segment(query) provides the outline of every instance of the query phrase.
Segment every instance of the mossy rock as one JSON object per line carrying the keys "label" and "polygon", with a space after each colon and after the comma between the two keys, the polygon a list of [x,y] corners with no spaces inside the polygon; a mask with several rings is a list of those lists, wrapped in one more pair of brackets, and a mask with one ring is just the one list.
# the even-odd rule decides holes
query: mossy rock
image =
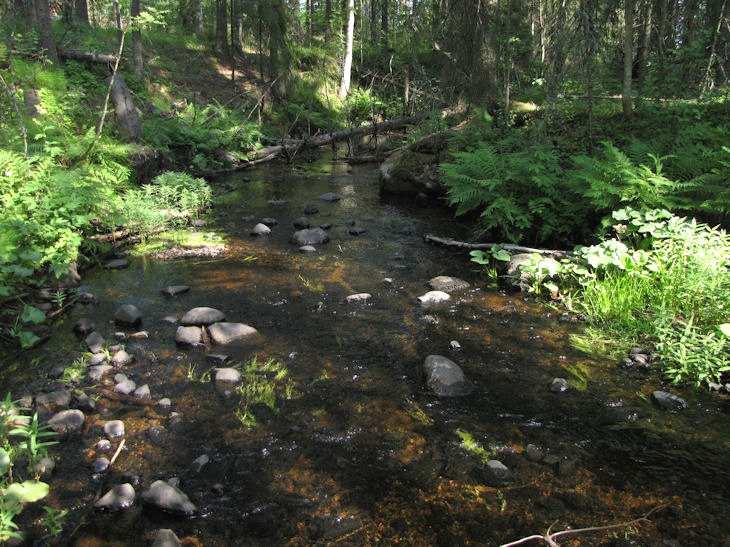
{"label": "mossy rock", "polygon": [[404,195],[416,195],[420,193],[435,194],[439,192],[441,187],[438,181],[438,156],[416,152],[408,150],[393,153],[380,167],[380,186],[381,192],[386,193]]}

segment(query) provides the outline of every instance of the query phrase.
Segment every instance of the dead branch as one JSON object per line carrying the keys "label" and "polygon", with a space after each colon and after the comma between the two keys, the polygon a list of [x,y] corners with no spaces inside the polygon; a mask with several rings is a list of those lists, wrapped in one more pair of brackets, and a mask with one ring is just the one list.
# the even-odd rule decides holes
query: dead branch
{"label": "dead branch", "polygon": [[508,251],[512,251],[518,253],[534,253],[548,255],[561,258],[569,255],[568,251],[531,248],[522,246],[505,243],[469,243],[447,238],[440,237],[429,234],[423,237],[426,242],[443,246],[471,250],[475,250],[490,249],[496,246],[504,249]]}

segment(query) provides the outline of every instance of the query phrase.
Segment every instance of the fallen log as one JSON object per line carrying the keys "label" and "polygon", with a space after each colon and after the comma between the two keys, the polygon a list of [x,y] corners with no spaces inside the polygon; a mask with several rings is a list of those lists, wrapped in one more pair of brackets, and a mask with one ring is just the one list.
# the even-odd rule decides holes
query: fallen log
{"label": "fallen log", "polygon": [[428,243],[449,247],[471,250],[483,250],[490,249],[496,246],[508,251],[512,251],[516,253],[534,253],[552,256],[558,258],[568,257],[569,252],[560,250],[539,249],[504,243],[472,243],[464,242],[448,238],[444,238],[428,234],[424,236],[424,240]]}
{"label": "fallen log", "polygon": [[198,172],[199,176],[214,177],[245,169],[257,164],[273,160],[281,156],[289,158],[303,149],[320,147],[337,142],[374,133],[386,132],[418,123],[427,117],[429,113],[424,113],[409,117],[403,117],[376,123],[369,124],[351,129],[338,131],[315,136],[307,139],[295,140],[287,139],[283,144],[265,147],[250,153],[248,160],[239,162],[226,169]]}
{"label": "fallen log", "polygon": [[66,59],[76,60],[88,62],[101,63],[105,64],[111,67],[115,63],[116,59],[114,55],[91,52],[85,52],[76,50],[60,49],[58,51],[60,57]]}

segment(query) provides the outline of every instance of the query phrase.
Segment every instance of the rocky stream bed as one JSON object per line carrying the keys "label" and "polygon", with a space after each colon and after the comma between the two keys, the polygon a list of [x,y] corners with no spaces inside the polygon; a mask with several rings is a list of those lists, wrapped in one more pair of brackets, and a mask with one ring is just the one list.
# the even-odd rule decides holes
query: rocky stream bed
{"label": "rocky stream bed", "polygon": [[[44,416],[62,437],[45,472],[52,489],[47,503],[70,511],[60,543],[84,545],[297,545],[328,544],[495,545],[554,528],[600,526],[634,519],[661,505],[647,524],[572,540],[592,545],[730,545],[730,404],[725,396],[673,389],[650,365],[630,367],[588,358],[571,348],[569,337],[581,327],[552,308],[527,301],[521,294],[490,290],[482,273],[471,268],[464,253],[429,245],[422,240],[427,231],[464,239],[470,235],[441,209],[414,201],[380,199],[375,168],[323,161],[304,168],[268,167],[216,182],[216,207],[191,230],[213,233],[216,244],[133,251],[85,275],[80,302],[56,323],[50,341],[23,355],[2,357],[2,386]],[[59,379],[69,364],[83,357],[83,379],[65,383]],[[32,538],[41,511],[30,508],[20,522]],[[633,362],[649,360],[637,349]]]}

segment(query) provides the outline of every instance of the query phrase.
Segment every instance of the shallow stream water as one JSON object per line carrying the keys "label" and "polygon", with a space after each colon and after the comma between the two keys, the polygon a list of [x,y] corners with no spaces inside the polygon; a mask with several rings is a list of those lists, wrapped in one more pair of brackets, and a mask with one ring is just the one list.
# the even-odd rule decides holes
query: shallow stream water
{"label": "shallow stream water", "polygon": [[[3,384],[16,395],[35,388],[39,376],[82,355],[83,344],[71,331],[79,317],[91,318],[108,341],[118,329],[111,321],[118,304],[132,303],[142,310],[149,339],[123,342],[137,360],[124,371],[139,384],[149,383],[153,399],[171,398],[171,411],[100,399],[97,413],[88,413],[84,434],[62,441],[49,503],[72,511],[62,540],[79,545],[145,545],[157,528],[171,528],[190,545],[344,544],[495,545],[552,528],[600,526],[634,519],[659,506],[667,506],[650,517],[651,522],[608,533],[579,536],[572,545],[730,545],[730,404],[719,397],[675,391],[691,402],[686,412],[672,413],[654,408],[648,395],[662,385],[658,374],[625,371],[612,362],[589,359],[571,348],[569,338],[581,325],[560,320],[560,312],[525,300],[521,294],[491,291],[484,276],[470,266],[465,253],[424,244],[424,233],[468,239],[470,233],[442,209],[413,202],[380,200],[376,169],[322,160],[304,167],[265,167],[216,182],[216,203],[204,227],[222,236],[228,248],[221,257],[173,260],[135,257],[126,271],[89,271],[82,282],[99,300],[98,306],[77,306],[59,322],[50,341],[4,368]],[[277,360],[289,370],[289,390],[278,390],[275,410],[261,405],[248,409],[256,424],[241,422],[241,395],[223,393],[207,379],[206,351],[178,349],[174,341],[176,326],[161,319],[205,305],[223,310],[228,320],[252,324],[263,336],[255,347],[211,349],[229,355],[233,362]],[[193,519],[174,517],[136,503],[130,510],[110,515],[87,510],[99,485],[90,471],[102,423],[120,418],[126,425],[126,444],[103,488],[127,481],[138,482],[137,495],[154,480],[175,477],[199,510]],[[466,397],[440,400],[425,387],[421,373],[424,358],[434,353],[457,361],[476,388]],[[290,243],[293,222],[310,203],[320,210],[310,217],[313,224],[331,223],[331,242],[305,255]],[[444,309],[423,311],[415,301],[437,274],[460,277],[472,284]],[[514,476],[508,484],[489,486],[482,456],[504,461]],[[253,238],[248,232],[262,216],[279,220],[269,237]],[[523,452],[532,443],[556,458],[552,463],[530,461]],[[174,283],[192,286],[190,292],[171,299],[159,291]],[[553,377],[568,378],[571,389],[559,395],[548,390]],[[354,293],[373,294],[367,304],[347,305],[344,297]],[[465,450],[461,439],[467,434],[483,448],[482,455]],[[337,192],[343,200],[330,204],[317,200],[324,192]],[[358,238],[347,233],[352,220],[369,231]],[[198,473],[191,462],[205,453],[211,461]]]}

